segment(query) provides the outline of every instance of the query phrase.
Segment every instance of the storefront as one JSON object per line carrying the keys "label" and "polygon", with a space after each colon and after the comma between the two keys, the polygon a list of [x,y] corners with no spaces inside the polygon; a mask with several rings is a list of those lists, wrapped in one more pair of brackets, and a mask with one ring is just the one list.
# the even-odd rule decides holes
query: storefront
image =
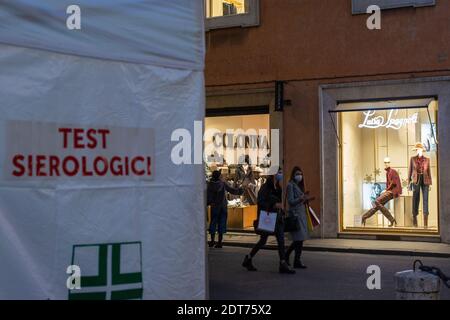
{"label": "storefront", "polygon": [[[269,87],[232,90],[217,90],[211,89],[207,91],[207,105],[205,123],[205,138],[204,145],[206,160],[205,166],[206,180],[209,180],[213,170],[221,170],[222,178],[234,187],[240,187],[244,189],[244,193],[241,197],[227,194],[228,206],[228,217],[227,226],[229,231],[253,231],[253,222],[257,217],[257,195],[260,188],[267,178],[266,174],[273,161],[282,162],[282,113],[274,112],[274,87]],[[277,137],[272,137],[271,133],[275,128]],[[272,147],[272,138],[279,140]]]}
{"label": "storefront", "polygon": [[[434,98],[424,99],[351,103],[339,104],[338,113],[339,140],[340,146],[339,160],[340,218],[342,232],[381,232],[438,234],[439,229],[438,214],[438,189],[439,185],[437,159],[438,155],[437,132],[437,102]],[[364,214],[373,208],[375,202],[388,187],[385,169],[389,164],[399,175],[401,187],[401,195],[384,205],[389,212],[384,215],[379,210],[364,222]],[[419,189],[419,184],[416,185],[410,180],[414,170],[418,170],[413,163],[420,149],[415,149],[417,143],[422,143],[424,147],[423,157],[430,165],[431,184]],[[396,220],[392,227],[389,220],[391,216]],[[418,223],[413,222],[415,215]],[[390,159],[385,165],[386,158]]]}
{"label": "storefront", "polygon": [[257,195],[260,188],[265,181],[266,177],[262,171],[269,166],[270,144],[270,115],[268,114],[235,115],[208,117],[205,120],[205,150],[209,156],[206,162],[206,179],[209,180],[213,170],[219,170],[224,180],[234,187],[244,189],[244,195],[238,196],[227,193],[228,207],[228,217],[227,226],[229,230],[252,230],[254,221],[257,217]]}
{"label": "storefront", "polygon": [[[449,106],[450,98],[449,94],[450,82],[446,79],[422,79],[424,80],[395,81],[355,84],[321,86],[321,105],[322,205],[322,237],[350,237],[384,239],[441,241],[448,242],[450,238],[449,217],[449,197],[445,191],[450,182],[449,170],[449,153],[450,141],[447,126],[450,120]],[[393,169],[398,176],[398,187],[393,198],[381,204],[376,201],[392,181],[392,175],[388,180],[385,169],[391,173]],[[376,206],[380,210],[371,210]]]}

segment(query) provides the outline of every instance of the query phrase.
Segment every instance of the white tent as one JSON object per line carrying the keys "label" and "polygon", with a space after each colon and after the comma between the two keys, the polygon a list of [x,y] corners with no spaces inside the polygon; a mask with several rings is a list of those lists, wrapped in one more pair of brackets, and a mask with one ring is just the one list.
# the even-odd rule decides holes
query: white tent
{"label": "white tent", "polygon": [[[66,9],[74,2],[70,0],[0,0],[0,299],[202,299],[206,297],[204,187],[203,167],[199,165],[175,165],[171,160],[171,134],[177,128],[193,129],[195,120],[204,120],[204,88],[203,73],[204,41],[202,0],[76,0],[79,10]],[[68,28],[74,20],[81,16],[81,29]],[[81,269],[81,289],[77,288],[77,266]]]}

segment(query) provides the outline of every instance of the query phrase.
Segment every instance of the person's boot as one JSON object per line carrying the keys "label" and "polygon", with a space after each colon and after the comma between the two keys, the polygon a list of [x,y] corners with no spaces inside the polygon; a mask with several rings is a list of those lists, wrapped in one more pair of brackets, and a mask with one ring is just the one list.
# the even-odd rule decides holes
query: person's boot
{"label": "person's boot", "polygon": [[299,251],[300,252],[296,252],[295,256],[294,265],[294,269],[305,269],[308,267],[302,263],[301,260],[301,252]]}
{"label": "person's boot", "polygon": [[242,266],[248,270],[249,271],[257,271],[257,269],[253,266],[252,261],[252,259],[247,255],[246,255],[242,264]]}
{"label": "person's boot", "polygon": [[302,263],[301,260],[296,260],[294,263],[294,269],[307,269],[307,266]]}
{"label": "person's boot", "polygon": [[413,219],[413,225],[416,229],[418,226],[417,216],[414,216]]}
{"label": "person's boot", "polygon": [[223,246],[222,244],[223,240],[223,236],[224,235],[220,234],[219,233],[218,242],[215,246],[215,248],[217,248],[221,249]]}
{"label": "person's boot", "polygon": [[211,234],[211,239],[208,243],[208,245],[210,248],[214,247],[215,243],[215,235],[213,234]]}
{"label": "person's boot", "polygon": [[279,273],[284,274],[294,274],[296,273],[295,270],[290,269],[290,268],[285,261],[284,262],[280,262],[279,271]]}
{"label": "person's boot", "polygon": [[427,228],[428,228],[428,215],[424,215],[424,227]]}
{"label": "person's boot", "polygon": [[288,266],[292,266],[290,264],[290,256],[293,250],[292,248],[291,250],[291,245],[287,250],[285,254],[285,256],[286,262]]}

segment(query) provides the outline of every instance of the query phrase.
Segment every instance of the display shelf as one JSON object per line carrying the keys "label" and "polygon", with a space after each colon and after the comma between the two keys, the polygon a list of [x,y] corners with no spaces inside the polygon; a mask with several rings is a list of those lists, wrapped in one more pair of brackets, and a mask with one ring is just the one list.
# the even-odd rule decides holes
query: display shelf
{"label": "display shelf", "polygon": [[[253,228],[253,221],[257,219],[257,205],[249,205],[251,206],[233,207],[228,207],[227,229],[232,229],[241,230]],[[208,224],[210,221],[210,207],[208,207]]]}

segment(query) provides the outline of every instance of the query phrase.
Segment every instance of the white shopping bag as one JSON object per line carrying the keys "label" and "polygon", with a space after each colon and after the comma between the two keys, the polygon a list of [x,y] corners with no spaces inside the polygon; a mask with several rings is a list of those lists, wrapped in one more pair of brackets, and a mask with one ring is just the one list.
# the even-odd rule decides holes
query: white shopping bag
{"label": "white shopping bag", "polygon": [[313,227],[315,227],[321,224],[320,220],[316,213],[315,212],[312,208],[313,207],[309,207],[309,211],[311,214],[311,216]]}
{"label": "white shopping bag", "polygon": [[258,230],[267,232],[272,233],[275,231],[276,222],[277,218],[277,213],[269,212],[265,211],[261,211],[260,213],[258,226]]}

